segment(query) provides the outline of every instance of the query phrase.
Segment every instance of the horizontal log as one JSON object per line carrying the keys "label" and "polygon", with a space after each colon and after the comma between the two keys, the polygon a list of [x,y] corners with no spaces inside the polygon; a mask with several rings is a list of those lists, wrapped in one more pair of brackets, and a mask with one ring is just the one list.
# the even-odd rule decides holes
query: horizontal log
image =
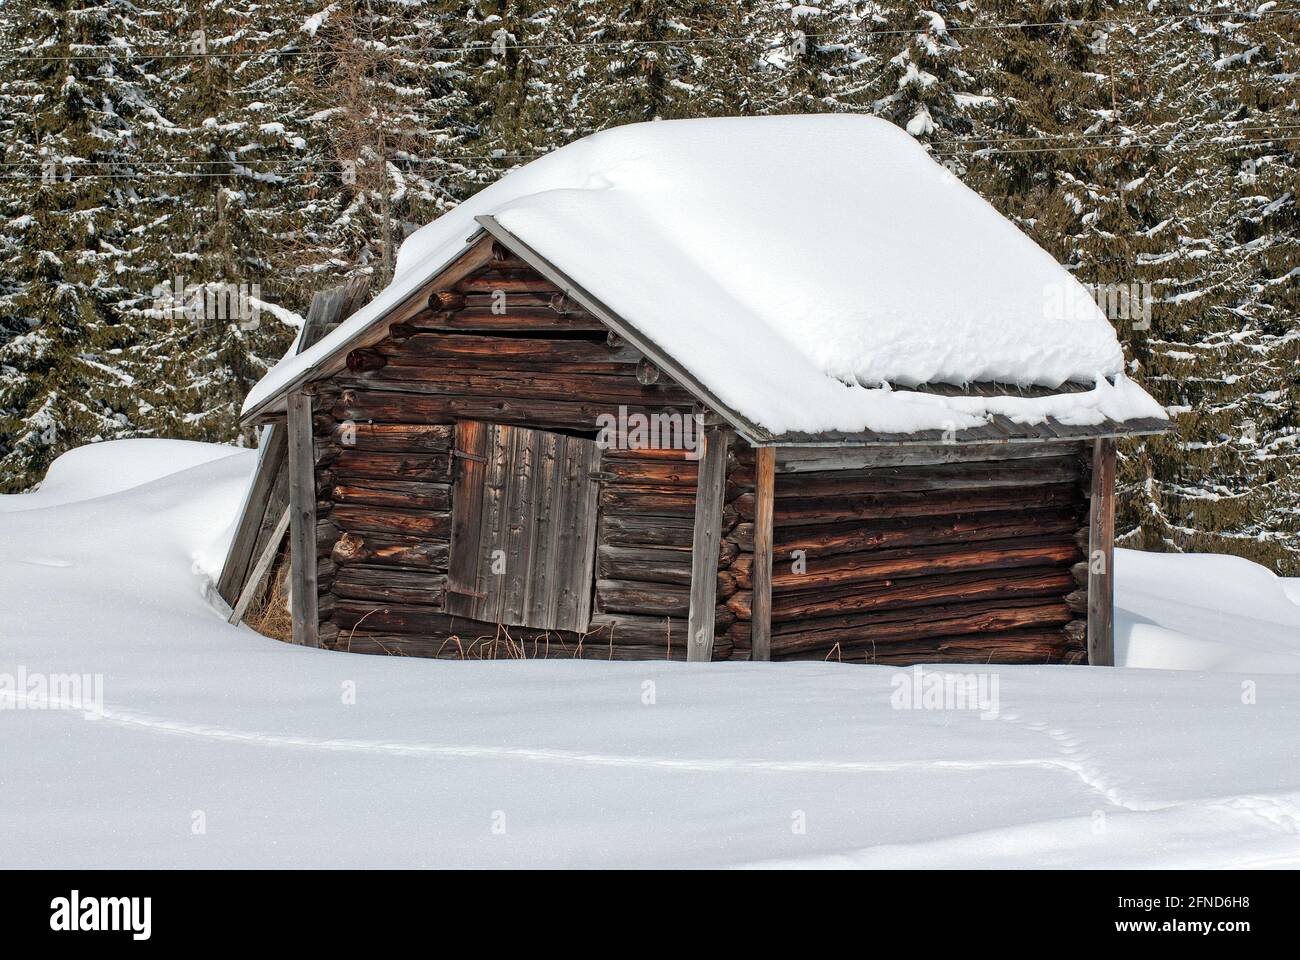
{"label": "horizontal log", "polygon": [[[1036,596],[1063,596],[1070,588],[1071,580],[1068,571],[1058,567],[1044,568],[1025,568],[1013,571],[981,571],[941,576],[923,577],[829,590],[806,596],[793,595],[780,598],[773,606],[773,622],[784,622],[810,617],[843,615],[886,607],[921,606],[949,602]],[[752,617],[750,591],[739,590],[726,603],[742,620]]]}
{"label": "horizontal log", "polygon": [[339,537],[333,548],[331,556],[336,564],[369,563],[392,567],[404,567],[445,571],[448,565],[449,545],[446,541],[426,541],[415,538],[373,533],[348,532]]}
{"label": "horizontal log", "polygon": [[400,603],[439,606],[443,603],[446,584],[446,575],[429,571],[414,571],[361,564],[350,564],[341,567],[334,580],[332,591],[335,597],[384,603]]}
{"label": "horizontal log", "polygon": [[892,467],[869,470],[812,472],[786,475],[775,486],[775,497],[779,499],[819,497],[823,496],[838,497],[883,493],[1007,488],[1077,482],[1080,472],[1077,456],[1042,459],[970,462],[920,467]]}
{"label": "horizontal log", "polygon": [[[681,617],[649,616],[615,613],[595,613],[590,620],[589,635],[599,642],[605,639],[617,644],[664,648],[680,648],[685,652],[687,633],[687,620]],[[719,634],[729,629],[731,617],[719,616],[715,624],[715,631]]]}
{"label": "horizontal log", "polygon": [[698,478],[698,461],[659,459],[630,459],[604,458],[601,469],[613,482],[633,483],[646,485],[679,486],[694,489]]}
{"label": "horizontal log", "polygon": [[388,356],[402,356],[408,364],[415,358],[454,360],[472,362],[477,360],[498,361],[506,360],[557,363],[620,363],[629,365],[628,373],[635,383],[635,365],[642,355],[632,347],[612,348],[602,340],[555,338],[498,337],[483,335],[461,334],[417,333],[399,344],[381,343],[376,349]]}
{"label": "horizontal log", "polygon": [[368,479],[349,482],[336,483],[329,490],[329,499],[336,504],[358,504],[405,509],[445,512],[451,509],[451,489],[450,484],[377,480]]}
{"label": "horizontal log", "polygon": [[[861,554],[844,554],[810,560],[798,566],[785,562],[775,566],[772,575],[773,595],[800,593],[855,584],[990,569],[1002,570],[1070,563],[1078,557],[1078,550],[1071,539],[1017,540],[902,548]],[[732,567],[741,588],[751,588],[752,555],[744,555]]]}
{"label": "horizontal log", "polygon": [[330,439],[337,447],[362,452],[386,452],[410,454],[419,453],[446,452],[450,449],[454,427],[450,424],[400,424],[363,422],[337,423],[331,417],[329,433]]}
{"label": "horizontal log", "polygon": [[945,606],[939,610],[929,607],[912,609],[912,620],[893,619],[842,626],[821,626],[818,621],[807,621],[804,630],[774,635],[771,642],[772,654],[826,649],[838,644],[844,650],[907,642],[935,637],[954,637],[967,634],[989,634],[1031,628],[1042,629],[1063,626],[1073,616],[1063,602],[1055,601],[1026,606],[1007,606],[999,601],[990,604]]}
{"label": "horizontal log", "polygon": [[621,446],[605,450],[603,456],[604,460],[665,461],[684,463],[698,468],[698,452],[682,448]]}
{"label": "horizontal log", "polygon": [[336,479],[345,478],[371,478],[379,480],[400,480],[430,482],[449,482],[451,458],[448,452],[426,452],[392,453],[342,449],[330,468]]}
{"label": "horizontal log", "polygon": [[[799,550],[807,558],[909,546],[918,546],[959,542],[967,543],[1028,537],[1068,535],[1078,522],[1078,511],[1073,507],[1025,511],[977,513],[946,517],[907,518],[858,524],[847,522],[786,528],[776,539],[774,554],[778,559],[791,558]],[[752,550],[753,538],[752,523],[738,523],[730,535],[742,550]]]}
{"label": "horizontal log", "polygon": [[603,415],[618,415],[617,406],[597,402],[548,400],[536,398],[429,395],[373,390],[346,390],[332,410],[333,416],[340,421],[372,420],[395,424],[449,423],[459,419],[474,419],[542,428],[560,428],[597,433]]}
{"label": "horizontal log", "polygon": [[446,540],[450,534],[450,514],[446,512],[412,511],[361,505],[341,505],[336,506],[331,515],[332,522],[345,532],[390,534],[411,537],[426,541],[431,540]]}
{"label": "horizontal log", "polygon": [[[778,447],[776,469],[777,474],[847,469],[870,469],[893,466],[917,466],[960,462],[1033,459],[1058,457],[1083,450],[1079,442],[1019,442],[995,444],[923,444],[829,447]],[[752,449],[740,451],[740,456],[752,462]]]}
{"label": "horizontal log", "polygon": [[689,583],[683,586],[671,584],[598,579],[596,583],[596,609],[603,613],[627,613],[671,617],[685,617],[689,610]]}
{"label": "horizontal log", "polygon": [[[776,501],[773,522],[776,527],[835,522],[849,520],[882,519],[917,516],[954,515],[963,513],[1034,509],[1066,506],[1078,502],[1078,490],[1072,485],[1061,484],[1049,486],[1016,488],[987,491],[956,491],[943,496],[923,492],[871,495],[857,497],[792,499]],[[753,494],[746,494],[736,499],[736,505],[742,519],[752,520],[754,507]]]}
{"label": "horizontal log", "polygon": [[362,390],[375,390],[434,395],[454,395],[482,394],[490,397],[502,394],[523,398],[534,398],[651,406],[672,405],[690,406],[694,400],[687,391],[669,384],[644,386],[628,375],[501,370],[477,371],[461,367],[454,369],[440,363],[435,366],[397,364],[336,381],[341,387]]}
{"label": "horizontal log", "polygon": [[641,581],[658,583],[689,584],[692,566],[692,553],[687,549],[644,547],[625,547],[603,544],[598,547],[596,566],[598,576],[603,579]]}
{"label": "horizontal log", "polygon": [[507,332],[547,331],[604,332],[606,328],[602,322],[590,314],[580,311],[559,314],[551,305],[553,297],[542,294],[508,293],[503,301],[493,303],[491,295],[476,295],[465,298],[466,302],[462,309],[452,311],[442,310],[423,311],[406,322],[417,330]]}
{"label": "horizontal log", "polygon": [[838,648],[773,655],[774,660],[814,659],[889,665],[911,665],[924,663],[1015,664],[1058,663],[1070,662],[1070,652],[1061,644],[1059,631],[1024,630],[992,634],[976,634],[942,638],[929,638],[909,643],[848,651]]}
{"label": "horizontal log", "polygon": [[665,517],[645,516],[633,513],[616,513],[602,512],[599,523],[598,542],[616,546],[660,546],[690,549],[693,538],[693,515],[682,517]]}
{"label": "horizontal log", "polygon": [[463,280],[456,284],[456,291],[464,293],[485,293],[492,294],[502,291],[506,293],[548,293],[553,294],[561,292],[553,283],[530,271],[519,273],[508,271],[489,271]]}
{"label": "horizontal log", "polygon": [[640,485],[602,485],[599,501],[601,510],[634,514],[641,516],[694,517],[695,489],[676,490]]}

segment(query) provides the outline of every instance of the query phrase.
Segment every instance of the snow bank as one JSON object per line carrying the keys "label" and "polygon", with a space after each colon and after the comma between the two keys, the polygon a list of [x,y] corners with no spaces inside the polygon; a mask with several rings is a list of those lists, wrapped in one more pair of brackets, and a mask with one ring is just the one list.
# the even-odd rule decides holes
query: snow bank
{"label": "snow bank", "polygon": [[102,442],[77,448],[57,458],[36,490],[24,495],[0,495],[0,512],[36,509],[100,497],[132,488],[189,468],[238,453],[237,448],[189,441],[140,438]]}
{"label": "snow bank", "polygon": [[671,121],[630,125],[598,133],[531,162],[410,236],[399,253],[395,280],[377,299],[310,351],[277,367],[247,398],[248,412],[413,291],[453,258],[476,228],[474,217],[490,214],[684,365],[724,403],[771,431],[963,429],[987,422],[992,406],[878,389],[881,384],[990,381],[1057,386],[1067,380],[1120,383],[1103,397],[1094,393],[1063,400],[1016,401],[1022,423],[1058,415],[1071,424],[1165,416],[1160,406],[1123,378],[1123,356],[1113,330],[1084,289],[1046,253],[935,161],[906,133],[880,119],[845,114]]}
{"label": "snow bank", "polygon": [[[1223,672],[1247,661],[1222,659],[1207,671],[1199,649],[1162,648],[1166,662],[1192,671],[1042,667],[961,667],[999,683],[996,716],[958,710],[895,710],[898,669],[830,664],[695,664],[546,661],[463,663],[351,655],[294,647],[230,626],[206,603],[194,560],[211,549],[243,496],[254,454],[217,447],[176,464],[176,473],[102,497],[0,516],[0,676],[85,672],[103,676],[103,710],[92,717],[0,690],[0,751],[6,767],[0,817],[6,867],[405,867],[571,866],[1300,867],[1299,675]],[[1149,640],[1133,623],[1228,645],[1277,657],[1300,644],[1274,577],[1252,565],[1223,558],[1152,556],[1118,553],[1121,619],[1130,663]],[[99,444],[68,456],[86,472],[158,449],[145,444]]]}
{"label": "snow bank", "polygon": [[1124,666],[1167,669],[1277,673],[1300,673],[1300,599],[1294,594],[1292,584],[1259,565],[1237,557],[1205,554],[1172,555],[1116,550],[1116,661]]}

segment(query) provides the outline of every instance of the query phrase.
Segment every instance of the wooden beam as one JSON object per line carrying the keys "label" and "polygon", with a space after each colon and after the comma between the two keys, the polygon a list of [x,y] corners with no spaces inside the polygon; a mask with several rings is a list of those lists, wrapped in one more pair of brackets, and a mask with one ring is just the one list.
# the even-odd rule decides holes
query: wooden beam
{"label": "wooden beam", "polygon": [[1090,498],[1088,605],[1087,632],[1088,662],[1092,665],[1114,666],[1113,590],[1114,586],[1114,507],[1116,464],[1115,443],[1113,439],[1100,439],[1094,442]]}
{"label": "wooden beam", "polygon": [[755,450],[755,498],[754,549],[752,573],[753,595],[752,601],[751,660],[771,660],[772,567],[773,559],[773,527],[776,451],[775,447],[760,447]]}
{"label": "wooden beam", "polygon": [[319,643],[316,525],[316,500],[313,447],[311,396],[300,389],[291,393],[287,399],[288,451],[288,471],[290,499],[290,550],[291,564],[290,581],[293,642],[315,648]]}
{"label": "wooden beam", "polygon": [[700,462],[695,504],[692,555],[692,569],[688,617],[687,660],[692,661],[710,661],[713,653],[718,553],[720,544],[728,447],[731,435],[730,429],[725,427],[709,427],[703,433],[704,453]]}
{"label": "wooden beam", "polygon": [[286,450],[283,427],[273,424],[267,428],[261,439],[254,476],[241,509],[235,533],[227,553],[217,585],[218,594],[233,607],[242,591],[255,556],[258,535],[263,526],[268,507],[272,500],[276,479],[284,464]]}
{"label": "wooden beam", "polygon": [[272,563],[288,528],[290,520],[290,509],[286,508],[277,522],[261,554],[254,565],[235,604],[228,622],[237,624],[241,622],[252,600],[256,596],[261,585],[270,571]]}

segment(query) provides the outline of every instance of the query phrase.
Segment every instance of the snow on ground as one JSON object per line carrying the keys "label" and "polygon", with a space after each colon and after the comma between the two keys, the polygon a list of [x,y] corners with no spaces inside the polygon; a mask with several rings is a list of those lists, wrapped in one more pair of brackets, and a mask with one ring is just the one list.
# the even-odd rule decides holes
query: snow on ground
{"label": "snow on ground", "polygon": [[39,708],[40,696],[0,685],[0,866],[985,866],[1300,867],[1300,613],[1283,584],[1258,567],[1225,558],[1119,555],[1120,646],[1128,663],[1163,668],[989,667],[976,671],[997,686],[995,717],[967,709],[893,709],[905,670],[831,664],[716,664],[528,662],[459,663],[358,656],[297,648],[230,627],[205,599],[205,577],[250,475],[252,452],[126,440],[78,450],[56,464],[44,492],[0,501],[0,678],[65,673],[103,674],[103,712]]}

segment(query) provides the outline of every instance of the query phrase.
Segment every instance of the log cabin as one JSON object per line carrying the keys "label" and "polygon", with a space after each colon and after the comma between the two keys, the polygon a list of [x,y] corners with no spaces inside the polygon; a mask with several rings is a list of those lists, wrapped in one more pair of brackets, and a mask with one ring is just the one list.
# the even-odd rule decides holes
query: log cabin
{"label": "log cabin", "polygon": [[1131,380],[1113,327],[1077,280],[895,127],[869,117],[824,116],[675,121],[632,125],[590,136],[520,168],[406,239],[391,283],[367,304],[355,286],[315,301],[297,348],[249,394],[243,419],[263,428],[260,458],[217,589],[239,621],[282,568],[296,643],[354,652],[453,658],[542,657],[713,660],[834,660],[863,663],[1113,663],[1112,588],[1116,440],[1166,429],[1166,413]]}

